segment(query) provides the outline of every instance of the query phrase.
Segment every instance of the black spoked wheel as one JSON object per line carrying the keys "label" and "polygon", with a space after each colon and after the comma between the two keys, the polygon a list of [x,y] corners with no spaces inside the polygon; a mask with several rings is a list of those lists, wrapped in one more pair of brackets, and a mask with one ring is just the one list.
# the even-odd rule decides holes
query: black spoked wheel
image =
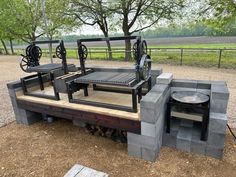
{"label": "black spoked wheel", "polygon": [[78,46],[78,52],[79,58],[81,58],[85,60],[87,59],[88,53],[87,47],[84,45],[82,44]]}
{"label": "black spoked wheel", "polygon": [[145,54],[147,54],[147,43],[144,39],[142,42],[141,40],[140,47],[141,56]]}
{"label": "black spoked wheel", "polygon": [[26,47],[26,56],[30,56],[30,52],[32,47],[34,46],[32,45],[30,45]]}
{"label": "black spoked wheel", "polygon": [[140,64],[139,73],[140,71],[140,78],[143,80],[145,80],[149,78],[151,74],[151,59],[149,55],[144,54],[141,59]]}
{"label": "black spoked wheel", "polygon": [[40,47],[36,46],[32,46],[30,49],[30,56],[38,60],[40,60],[40,59],[42,55],[42,51]]}
{"label": "black spoked wheel", "polygon": [[138,51],[138,46],[136,41],[133,45],[133,55],[134,59],[137,59]]}
{"label": "black spoked wheel", "polygon": [[20,60],[20,68],[25,72],[27,72],[28,66],[29,68],[29,61],[26,56],[21,55],[23,56],[22,57]]}
{"label": "black spoked wheel", "polygon": [[61,46],[59,44],[56,48],[56,56],[60,59],[62,59]]}

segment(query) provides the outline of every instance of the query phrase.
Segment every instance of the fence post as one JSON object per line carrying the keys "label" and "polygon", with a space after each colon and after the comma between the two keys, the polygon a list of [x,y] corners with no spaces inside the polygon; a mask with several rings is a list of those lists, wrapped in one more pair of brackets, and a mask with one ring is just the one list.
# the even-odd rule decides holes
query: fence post
{"label": "fence post", "polygon": [[219,57],[218,64],[218,68],[222,67],[221,66],[221,62],[222,54],[222,49],[220,49],[219,52]]}
{"label": "fence post", "polygon": [[183,59],[183,48],[181,48],[181,53],[180,64],[182,67]]}
{"label": "fence post", "polygon": [[108,60],[108,49],[106,49],[106,60]]}
{"label": "fence post", "polygon": [[74,48],[76,55],[76,59],[79,59],[78,53],[76,48],[75,50]]}
{"label": "fence post", "polygon": [[149,48],[149,54],[151,57],[152,50],[153,49]]}

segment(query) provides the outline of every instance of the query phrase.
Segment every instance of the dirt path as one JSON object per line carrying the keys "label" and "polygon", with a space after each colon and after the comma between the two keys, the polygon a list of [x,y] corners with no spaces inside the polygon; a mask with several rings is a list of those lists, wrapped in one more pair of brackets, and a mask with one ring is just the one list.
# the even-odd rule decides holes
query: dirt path
{"label": "dirt path", "polygon": [[[236,145],[231,135],[227,134],[224,156],[223,160],[217,160],[212,158],[199,155],[182,152],[171,148],[162,147],[159,158],[154,164],[143,160],[132,158],[127,155],[127,146],[104,138],[90,135],[83,128],[74,127],[70,121],[60,120],[50,124],[42,122],[29,126],[18,125],[14,122],[4,127],[0,128],[0,177],[19,177],[32,176],[36,177],[40,176],[53,177],[57,177],[62,176],[76,163],[96,169],[107,173],[111,176],[120,176],[124,177],[129,176],[148,176],[206,176],[223,176],[232,177],[236,176]],[[236,70],[200,69],[202,68],[171,66],[154,64],[154,68],[163,68],[164,72],[173,72],[176,78],[200,79],[211,80],[227,80],[231,93],[228,113],[231,125],[236,122],[234,118],[236,114],[234,110],[236,91],[236,77],[235,79]],[[14,117],[6,87],[6,83],[17,79],[21,76],[25,75],[20,69],[17,62],[17,57],[0,56],[1,75],[0,76],[0,111],[0,126],[13,120]],[[110,66],[114,67],[121,66],[132,66],[132,64],[123,62],[88,61],[88,65],[99,66]],[[70,60],[70,62],[79,62],[74,60]]]}

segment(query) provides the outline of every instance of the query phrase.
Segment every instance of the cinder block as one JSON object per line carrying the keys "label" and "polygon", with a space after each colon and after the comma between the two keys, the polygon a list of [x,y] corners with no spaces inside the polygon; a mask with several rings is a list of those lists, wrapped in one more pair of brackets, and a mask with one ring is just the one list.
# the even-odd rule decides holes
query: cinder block
{"label": "cinder block", "polygon": [[229,98],[229,91],[226,85],[220,85],[212,84],[211,87],[211,99],[221,99],[228,100]]}
{"label": "cinder block", "polygon": [[171,83],[171,86],[174,87],[181,87],[188,88],[192,88],[196,89],[197,87],[197,80],[193,80],[181,79],[173,79]]}
{"label": "cinder block", "polygon": [[215,99],[211,98],[210,103],[210,112],[221,113],[226,114],[227,110],[228,100],[222,99]]}
{"label": "cinder block", "polygon": [[169,85],[163,84],[157,84],[155,85],[154,85],[150,91],[151,92],[156,92],[165,94],[166,90],[167,91],[169,87]]}
{"label": "cinder block", "polygon": [[211,112],[210,114],[209,125],[209,130],[212,132],[225,134],[226,130],[227,122],[227,118],[226,114],[219,113],[215,113]]}
{"label": "cinder block", "polygon": [[179,91],[192,91],[196,92],[198,90],[196,88],[192,88],[178,87],[171,87],[171,93]]}
{"label": "cinder block", "polygon": [[202,93],[209,96],[211,95],[211,90],[209,89],[197,89],[196,91],[200,93]]}
{"label": "cinder block", "polygon": [[171,130],[170,133],[166,133],[164,129],[162,140],[162,145],[165,146],[169,147],[176,148],[177,139],[177,135],[178,131],[175,131]]}
{"label": "cinder block", "polygon": [[180,127],[179,131],[177,135],[177,139],[176,148],[184,151],[190,152],[191,148],[191,144],[192,134],[191,128],[184,127]]}
{"label": "cinder block", "polygon": [[144,148],[140,149],[142,150],[142,159],[154,162],[156,159],[159,152],[159,149],[155,150]]}
{"label": "cinder block", "polygon": [[205,154],[212,157],[219,159],[222,159],[223,155],[223,148],[215,148],[217,147],[207,145],[206,148],[206,153]]}
{"label": "cinder block", "polygon": [[83,121],[75,119],[73,119],[73,125],[80,127],[85,127],[86,125],[87,124]]}
{"label": "cinder block", "polygon": [[160,102],[161,98],[162,98],[162,94],[161,93],[153,92],[148,92],[141,100],[140,106],[143,108],[154,109],[156,109],[157,103]]}
{"label": "cinder block", "polygon": [[220,85],[226,85],[226,82],[224,81],[211,81],[211,84]]}
{"label": "cinder block", "polygon": [[141,122],[141,134],[147,136],[156,137],[157,133],[157,125],[155,124],[145,122]]}
{"label": "cinder block", "polygon": [[133,144],[138,145],[142,147],[148,148],[149,149],[153,149],[153,150],[157,149],[157,138],[152,137],[148,136],[140,135],[128,132],[127,135],[128,144]]}
{"label": "cinder block", "polygon": [[158,114],[157,116],[156,109],[152,109],[144,108],[140,107],[140,111],[141,121],[147,122],[150,123],[155,123],[157,120]]}
{"label": "cinder block", "polygon": [[128,144],[128,155],[138,158],[142,158],[141,152],[142,154],[141,150],[141,146],[133,144]]}
{"label": "cinder block", "polygon": [[204,89],[209,90],[211,89],[211,82],[210,81],[198,80],[197,83],[197,89],[201,89],[206,90]]}
{"label": "cinder block", "polygon": [[180,124],[180,126],[185,127],[191,127],[189,128],[193,127],[193,121],[191,120],[181,119]]}
{"label": "cinder block", "polygon": [[158,84],[168,84],[166,85],[170,84],[173,78],[173,74],[171,73],[163,73],[157,77],[156,82]]}
{"label": "cinder block", "polygon": [[207,145],[218,148],[223,148],[224,146],[225,138],[225,134],[217,133],[209,131],[208,133],[207,144]]}
{"label": "cinder block", "polygon": [[191,149],[190,151],[195,153],[205,155],[206,149],[206,141],[202,141],[200,140],[200,136],[198,135],[194,135],[193,133],[192,138],[191,145]]}

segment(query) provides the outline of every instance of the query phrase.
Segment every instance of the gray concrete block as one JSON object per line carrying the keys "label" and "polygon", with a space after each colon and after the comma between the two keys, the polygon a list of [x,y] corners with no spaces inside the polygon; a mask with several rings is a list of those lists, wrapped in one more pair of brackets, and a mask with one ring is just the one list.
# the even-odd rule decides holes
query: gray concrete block
{"label": "gray concrete block", "polygon": [[208,133],[207,144],[207,145],[218,148],[223,148],[224,146],[225,138],[225,134],[217,133],[209,131]]}
{"label": "gray concrete block", "polygon": [[221,113],[226,114],[227,110],[228,102],[228,100],[222,99],[215,99],[211,98],[210,103],[210,112]]}
{"label": "gray concrete block", "polygon": [[173,74],[171,73],[163,73],[161,74],[157,77],[156,82],[158,84],[168,84],[166,85],[170,84],[173,78]]}
{"label": "gray concrete block", "polygon": [[211,95],[211,90],[209,89],[197,89],[196,91],[200,93],[202,93],[209,96]]}
{"label": "gray concrete block", "polygon": [[197,89],[203,89],[206,90],[204,89],[210,90],[211,88],[211,82],[210,81],[198,80],[197,83]]}
{"label": "gray concrete block", "polygon": [[128,144],[128,155],[138,158],[142,158],[141,152],[142,154],[141,150],[141,146],[133,144]]}
{"label": "gray concrete block", "polygon": [[155,124],[145,122],[141,122],[141,134],[147,136],[156,137],[157,133],[157,125]]}
{"label": "gray concrete block", "polygon": [[177,133],[179,132],[171,130],[170,133],[166,133],[164,129],[162,140],[162,145],[165,146],[169,147],[176,148],[177,138]]}
{"label": "gray concrete block", "polygon": [[195,153],[205,155],[206,149],[206,141],[201,141],[200,139],[200,135],[197,135],[193,134],[192,137],[191,143],[191,147],[190,151]]}
{"label": "gray concrete block", "polygon": [[179,131],[177,135],[177,140],[176,147],[177,149],[185,151],[190,152],[191,148],[191,144],[192,134],[191,128],[184,127],[180,127]]}
{"label": "gray concrete block", "polygon": [[142,159],[154,162],[156,159],[159,152],[159,149],[155,150],[144,148],[140,149],[142,150]]}
{"label": "gray concrete block", "polygon": [[161,98],[162,98],[162,94],[161,93],[153,92],[148,92],[141,100],[140,107],[145,108],[152,109],[156,109],[157,103],[160,102]]}
{"label": "gray concrete block", "polygon": [[227,125],[227,115],[225,114],[219,113],[215,113],[211,112],[210,114],[209,125],[209,130],[212,132],[220,133],[225,134]]}
{"label": "gray concrete block", "polygon": [[217,147],[207,145],[206,148],[206,150],[205,155],[213,157],[218,159],[222,159],[223,155],[223,148],[215,148]]}
{"label": "gray concrete block", "polygon": [[128,132],[127,135],[128,144],[133,144],[138,145],[142,147],[148,148],[149,149],[153,149],[153,150],[157,149],[157,138],[152,137],[148,136],[140,135]]}
{"label": "gray concrete block", "polygon": [[171,87],[171,93],[178,91],[195,91],[196,93],[197,89],[196,88],[192,88],[178,87]]}
{"label": "gray concrete block", "polygon": [[211,84],[220,85],[226,85],[226,81],[211,81]]}
{"label": "gray concrete block", "polygon": [[226,85],[220,85],[212,84],[211,87],[211,99],[219,99],[228,100],[229,98],[229,91]]}
{"label": "gray concrete block", "polygon": [[193,121],[185,119],[181,119],[180,124],[180,126],[185,127],[191,127],[189,128],[193,127]]}
{"label": "gray concrete block", "polygon": [[154,109],[142,108],[141,106],[140,111],[141,121],[143,121],[151,123],[155,123],[157,120],[158,114],[157,116],[156,109]]}
{"label": "gray concrete block", "polygon": [[188,88],[192,88],[196,89],[197,87],[197,80],[193,80],[181,79],[173,79],[171,83],[171,86],[174,87],[181,87]]}
{"label": "gray concrete block", "polygon": [[169,87],[169,85],[163,84],[157,84],[155,85],[154,85],[150,91],[151,92],[156,92],[165,94]]}

